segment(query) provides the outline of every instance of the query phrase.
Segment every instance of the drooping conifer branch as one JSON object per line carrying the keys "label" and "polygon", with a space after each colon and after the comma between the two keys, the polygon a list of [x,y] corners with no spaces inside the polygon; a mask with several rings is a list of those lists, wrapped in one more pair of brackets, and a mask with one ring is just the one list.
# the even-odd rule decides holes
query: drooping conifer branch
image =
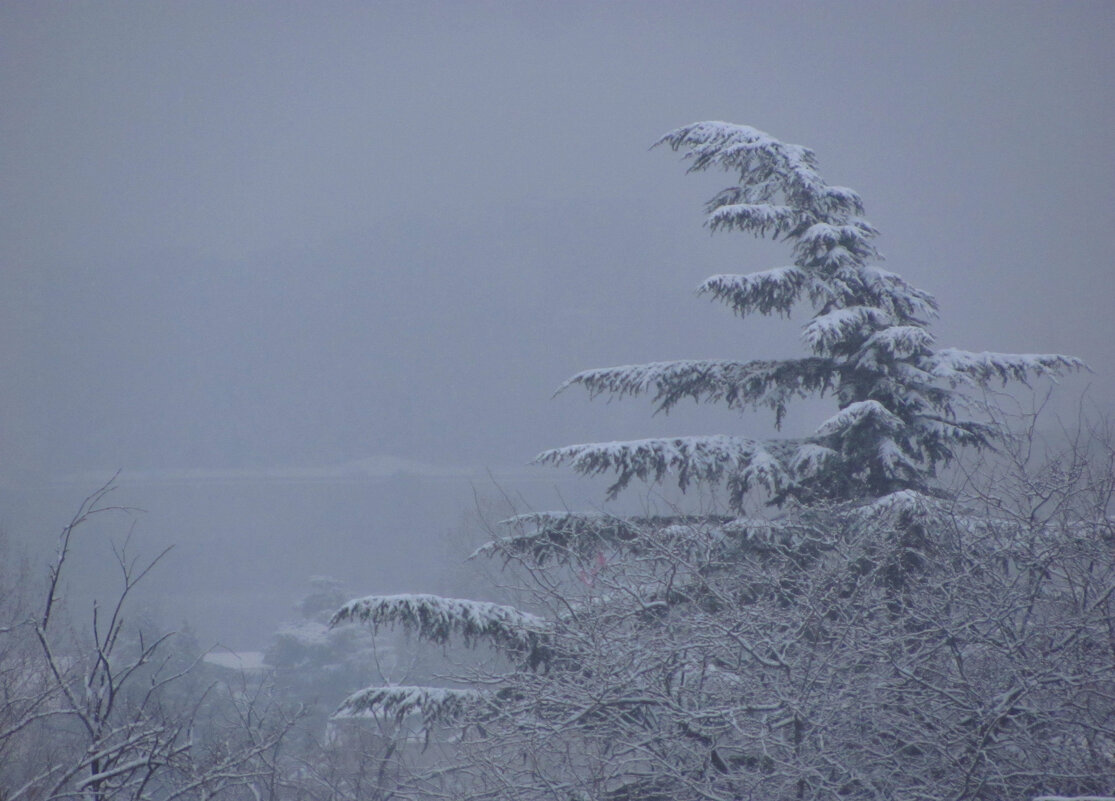
{"label": "drooping conifer branch", "polygon": [[699,403],[726,403],[730,409],[768,407],[776,412],[776,425],[780,425],[790,399],[824,394],[838,382],[839,364],[825,357],[807,357],[794,360],[736,362],[727,360],[674,361],[594,369],[577,374],[563,384],[559,392],[576,384],[585,387],[591,396],[606,395],[618,398],[654,392],[653,401],[658,412],[667,412],[687,398]]}
{"label": "drooping conifer branch", "polygon": [[453,636],[458,636],[468,648],[484,640],[508,652],[525,657],[529,663],[541,658],[542,642],[547,623],[541,618],[506,605],[463,599],[455,599],[426,594],[400,594],[384,596],[370,596],[349,601],[331,617],[330,627],[349,622],[362,622],[376,630],[382,627],[400,626],[424,640],[441,645],[447,644]]}
{"label": "drooping conifer branch", "polygon": [[718,528],[731,522],[733,517],[720,515],[689,515],[620,517],[615,515],[562,512],[542,512],[518,515],[501,522],[502,527],[511,529],[513,533],[490,541],[476,550],[471,556],[500,556],[507,558],[529,557],[533,564],[562,563],[591,561],[606,549],[638,554],[662,549],[677,541],[697,538],[700,532]]}
{"label": "drooping conifer branch", "polygon": [[788,478],[778,459],[771,454],[764,443],[744,438],[715,435],[706,437],[680,437],[622,442],[581,444],[547,451],[536,457],[536,463],[558,465],[568,463],[578,472],[588,475],[615,473],[618,478],[608,490],[609,497],[615,497],[634,479],[645,481],[661,481],[668,475],[675,475],[678,486],[683,490],[696,482],[717,483],[728,479],[746,487],[760,486],[772,493],[780,491]]}
{"label": "drooping conifer branch", "polygon": [[468,716],[473,715],[491,701],[490,695],[473,689],[418,686],[385,686],[365,688],[347,697],[333,714],[333,718],[366,718],[391,719],[400,724],[409,716],[420,716],[423,728],[427,731],[437,724],[453,725]]}

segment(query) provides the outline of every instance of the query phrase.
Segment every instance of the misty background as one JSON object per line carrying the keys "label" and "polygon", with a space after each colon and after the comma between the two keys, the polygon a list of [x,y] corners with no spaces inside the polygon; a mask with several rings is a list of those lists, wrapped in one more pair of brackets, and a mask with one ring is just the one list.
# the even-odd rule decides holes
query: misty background
{"label": "misty background", "polygon": [[[328,3],[222,3],[4,3],[0,13],[0,528],[35,554],[47,553],[81,499],[120,469],[115,502],[144,508],[132,547],[151,554],[175,542],[152,601],[173,625],[187,619],[203,639],[245,649],[261,646],[315,573],[343,578],[354,593],[454,590],[475,500],[507,493],[536,508],[601,503],[601,485],[527,464],[539,450],[577,442],[718,431],[767,436],[771,416],[689,408],[654,419],[646,402],[591,403],[580,392],[551,396],[564,379],[584,368],[680,358],[757,358],[797,354],[800,320],[739,320],[691,291],[708,274],[759,270],[788,263],[786,248],[702,228],[702,203],[731,179],[722,175],[687,176],[674,153],[647,148],[666,131],[703,118],[747,123],[817,151],[824,177],[861,193],[890,268],[940,301],[937,343],[979,351],[1060,352],[1085,358],[1095,372],[1063,389],[1069,408],[1087,384],[1092,404],[1110,410],[1115,378],[1111,231],[1115,230],[1115,56],[1115,13],[1109,3]],[[806,407],[786,423],[791,434],[823,420],[827,409]],[[101,575],[91,546],[89,580]]]}

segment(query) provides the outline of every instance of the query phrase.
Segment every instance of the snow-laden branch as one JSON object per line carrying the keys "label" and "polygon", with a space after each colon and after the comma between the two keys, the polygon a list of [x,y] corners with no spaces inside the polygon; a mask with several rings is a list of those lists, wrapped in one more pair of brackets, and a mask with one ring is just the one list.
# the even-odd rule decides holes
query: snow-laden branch
{"label": "snow-laden branch", "polygon": [[360,718],[393,719],[399,723],[412,714],[421,716],[424,728],[428,729],[435,723],[454,723],[489,703],[491,696],[481,691],[470,689],[415,686],[386,686],[366,688],[347,697],[333,714],[332,718]]}
{"label": "snow-laden branch", "polygon": [[515,533],[486,543],[473,553],[471,557],[500,555],[506,557],[529,556],[539,565],[551,560],[563,563],[576,559],[588,559],[597,556],[603,548],[618,548],[635,553],[684,538],[693,539],[700,532],[729,523],[733,517],[708,515],[696,516],[681,515],[673,516],[619,517],[613,515],[560,512],[542,512],[518,515],[501,522],[504,527],[513,529]]}
{"label": "snow-laden branch", "polygon": [[860,271],[865,287],[874,303],[890,313],[896,320],[922,322],[938,316],[938,306],[934,297],[929,293],[913,286],[899,275],[875,266],[867,266]]}
{"label": "snow-laden branch", "polygon": [[852,403],[822,423],[815,432],[820,437],[838,436],[847,438],[852,430],[868,425],[879,430],[893,432],[901,430],[904,425],[902,420],[874,399]]}
{"label": "snow-laden branch", "polygon": [[734,229],[749,232],[761,237],[770,233],[775,239],[800,225],[803,217],[799,210],[789,206],[766,203],[731,203],[718,206],[708,214],[707,224],[713,231]]}
{"label": "snow-laden branch", "polygon": [[540,636],[548,625],[541,617],[505,605],[464,599],[446,598],[428,594],[401,594],[385,596],[371,596],[350,600],[331,617],[330,627],[349,622],[362,622],[377,630],[381,627],[400,626],[433,643],[446,644],[453,635],[460,636],[467,646],[473,646],[483,638],[505,650],[526,655],[533,661],[540,649]]}
{"label": "snow-laden branch", "polygon": [[851,516],[864,524],[869,523],[877,525],[894,522],[900,519],[917,520],[924,524],[935,521],[940,523],[956,512],[954,504],[917,491],[906,489],[885,495],[866,504],[852,507]]}
{"label": "snow-laden branch", "polygon": [[878,441],[876,448],[876,456],[888,476],[916,476],[924,467],[921,462],[912,458],[893,438],[885,437]]}
{"label": "snow-laden branch", "polygon": [[854,358],[856,366],[862,369],[879,370],[882,366],[880,356],[885,361],[908,358],[918,354],[928,353],[934,339],[930,332],[922,326],[902,325],[888,327],[871,334]]}
{"label": "snow-laden branch", "polygon": [[841,345],[856,337],[866,338],[876,331],[892,324],[890,316],[883,310],[870,306],[853,306],[838,309],[816,316],[803,328],[802,339],[811,350],[819,354],[832,354]]}
{"label": "snow-laden branch", "polygon": [[699,171],[714,166],[727,170],[744,170],[753,162],[761,159],[781,161],[777,166],[799,172],[799,180],[815,180],[816,159],[812,151],[797,145],[786,145],[769,134],[751,126],[719,121],[703,121],[681,127],[662,136],[654,145],[668,144],[674,151],[686,148],[685,158],[692,161],[689,171]]}
{"label": "snow-laden branch", "polygon": [[923,360],[923,368],[936,377],[946,380],[954,386],[964,383],[984,386],[997,379],[1004,384],[1010,381],[1027,382],[1031,377],[1044,376],[1054,379],[1069,372],[1087,370],[1087,366],[1081,359],[1059,354],[1011,354],[988,352],[972,352],[951,348],[936,351]]}
{"label": "snow-laden branch", "polygon": [[602,443],[580,444],[543,452],[536,457],[535,463],[558,465],[568,464],[581,474],[592,475],[610,472],[618,474],[617,480],[608,490],[609,497],[614,497],[634,479],[659,482],[668,474],[675,475],[678,485],[683,491],[692,483],[702,481],[714,483],[729,478],[747,486],[759,485],[774,493],[781,489],[789,478],[779,462],[767,450],[765,444],[754,440],[723,435],[715,435]]}
{"label": "snow-laden branch", "polygon": [[797,238],[793,250],[799,264],[820,266],[829,261],[829,253],[839,248],[853,258],[858,266],[865,266],[867,261],[881,257],[871,241],[879,235],[878,230],[865,220],[856,219],[846,223],[817,222],[812,225]]}
{"label": "snow-laden branch", "polygon": [[803,359],[738,361],[722,360],[684,360],[593,369],[578,373],[563,384],[559,392],[577,384],[585,387],[592,398],[604,394],[619,398],[654,392],[654,402],[659,412],[668,412],[686,397],[698,403],[724,402],[731,408],[767,406],[776,412],[776,424],[780,424],[789,400],[814,394],[824,395],[837,381],[837,367],[831,359],[817,357],[808,357]]}
{"label": "snow-laden branch", "polygon": [[685,150],[684,158],[691,162],[689,172],[702,171],[716,166],[739,176],[740,186],[736,192],[729,190],[714,199],[708,211],[713,212],[719,207],[742,199],[752,203],[768,202],[781,197],[791,206],[805,210],[818,217],[844,219],[863,213],[863,206],[858,194],[845,187],[829,187],[816,170],[817,163],[813,151],[799,145],[784,143],[753,127],[722,122],[700,122],[680,128],[665,135],[656,144],[666,144],[675,151]]}
{"label": "snow-laden branch", "polygon": [[996,433],[993,426],[975,421],[961,421],[946,419],[929,415],[920,415],[914,421],[913,425],[920,440],[926,444],[937,443],[951,452],[951,445],[982,448],[989,446]]}
{"label": "snow-laden branch", "polygon": [[710,276],[698,286],[697,293],[710,295],[715,299],[727,303],[738,316],[745,317],[755,312],[765,315],[773,313],[788,316],[793,306],[800,298],[803,289],[807,284],[809,277],[806,272],[795,266],[785,266],[744,275],[725,274]]}
{"label": "snow-laden branch", "polygon": [[792,472],[799,480],[813,477],[822,474],[838,457],[837,452],[830,448],[814,443],[805,442],[801,444],[795,451],[790,461],[789,465]]}

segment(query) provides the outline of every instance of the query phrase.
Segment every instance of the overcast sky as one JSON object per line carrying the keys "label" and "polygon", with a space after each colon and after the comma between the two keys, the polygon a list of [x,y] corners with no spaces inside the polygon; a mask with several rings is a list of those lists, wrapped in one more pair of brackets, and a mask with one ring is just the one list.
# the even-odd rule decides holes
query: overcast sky
{"label": "overcast sky", "polygon": [[[668,434],[770,434],[770,416],[686,409],[652,420],[646,402],[592,403],[576,392],[550,398],[563,379],[584,368],[688,357],[757,358],[800,354],[799,320],[741,322],[692,291],[707,274],[761,270],[787,263],[785,247],[702,229],[702,202],[726,184],[721,175],[687,176],[675,153],[647,149],[663,132],[705,118],[747,123],[816,150],[826,179],[861,192],[891,269],[938,296],[943,313],[934,330],[941,345],[980,350],[1070,353],[1090,362],[1092,399],[1107,410],[1115,387],[1113,236],[1115,229],[1115,6],[1100,3],[664,3],[372,3],[98,2],[6,2],[0,10],[0,527],[49,542],[83,494],[120,467],[127,501],[151,510],[146,549],[177,541],[173,566],[157,580],[172,620],[202,620],[202,632],[232,643],[262,644],[310,573],[340,575],[356,592],[446,589],[433,576],[440,538],[472,500],[463,480],[330,485],[297,477],[347,475],[344,462],[391,466],[401,458],[428,464],[409,472],[520,468],[542,449],[578,442]],[[805,429],[832,411],[808,407],[788,422]],[[282,479],[275,487],[234,482],[261,469]],[[74,472],[90,478],[48,492],[35,489]]]}
{"label": "overcast sky", "polygon": [[747,123],[816,150],[826,179],[861,191],[891,269],[938,296],[944,314],[934,329],[940,343],[978,350],[1062,351],[1087,358],[1102,398],[1115,387],[1112,260],[1115,96],[1115,13],[1110,3],[470,3],[10,2],[0,7],[0,348],[3,473],[324,463],[381,454],[466,465],[524,464],[540,449],[576,441],[663,432],[704,433],[710,425],[763,433],[771,421],[682,414],[652,422],[639,401],[612,407],[550,394],[568,374],[587,367],[681,357],[750,357],[797,352],[796,325],[739,321],[691,291],[709,273],[761,270],[787,261],[785,249],[701,228],[701,203],[725,182],[720,176],[687,176],[672,152],[647,149],[666,130],[704,118]]}

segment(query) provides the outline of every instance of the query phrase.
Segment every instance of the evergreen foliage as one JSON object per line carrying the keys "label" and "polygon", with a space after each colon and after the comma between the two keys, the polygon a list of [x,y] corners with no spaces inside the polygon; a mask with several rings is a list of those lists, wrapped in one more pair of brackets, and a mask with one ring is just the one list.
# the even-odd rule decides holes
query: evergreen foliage
{"label": "evergreen foliage", "polygon": [[794,264],[747,275],[717,275],[703,282],[698,291],[730,306],[738,316],[789,314],[802,302],[814,311],[801,336],[811,355],[799,359],[736,361],[674,361],[589,370],[571,377],[562,388],[580,384],[593,396],[652,395],[657,411],[668,412],[683,400],[727,404],[731,409],[770,407],[780,428],[792,398],[832,395],[839,411],[808,437],[764,442],[721,436],[575,445],[541,453],[539,463],[570,464],[583,474],[613,473],[618,476],[609,493],[614,496],[634,479],[659,481],[672,473],[683,490],[693,481],[728,482],[732,507],[741,511],[745,493],[757,487],[777,503],[874,498],[905,489],[928,492],[939,467],[955,458],[958,447],[990,445],[988,428],[965,415],[964,388],[982,388],[994,381],[1022,380],[1084,368],[1079,359],[1058,355],[1014,355],[933,349],[927,325],[938,309],[933,296],[877,266],[876,229],[865,219],[862,201],[853,190],[824,183],[811,150],[781,142],[752,127],[706,121],[680,128],[658,142],[684,154],[691,172],[720,169],[735,175],[738,183],[717,193],[707,204],[707,225],[712,231],[733,230],[788,243]]}

